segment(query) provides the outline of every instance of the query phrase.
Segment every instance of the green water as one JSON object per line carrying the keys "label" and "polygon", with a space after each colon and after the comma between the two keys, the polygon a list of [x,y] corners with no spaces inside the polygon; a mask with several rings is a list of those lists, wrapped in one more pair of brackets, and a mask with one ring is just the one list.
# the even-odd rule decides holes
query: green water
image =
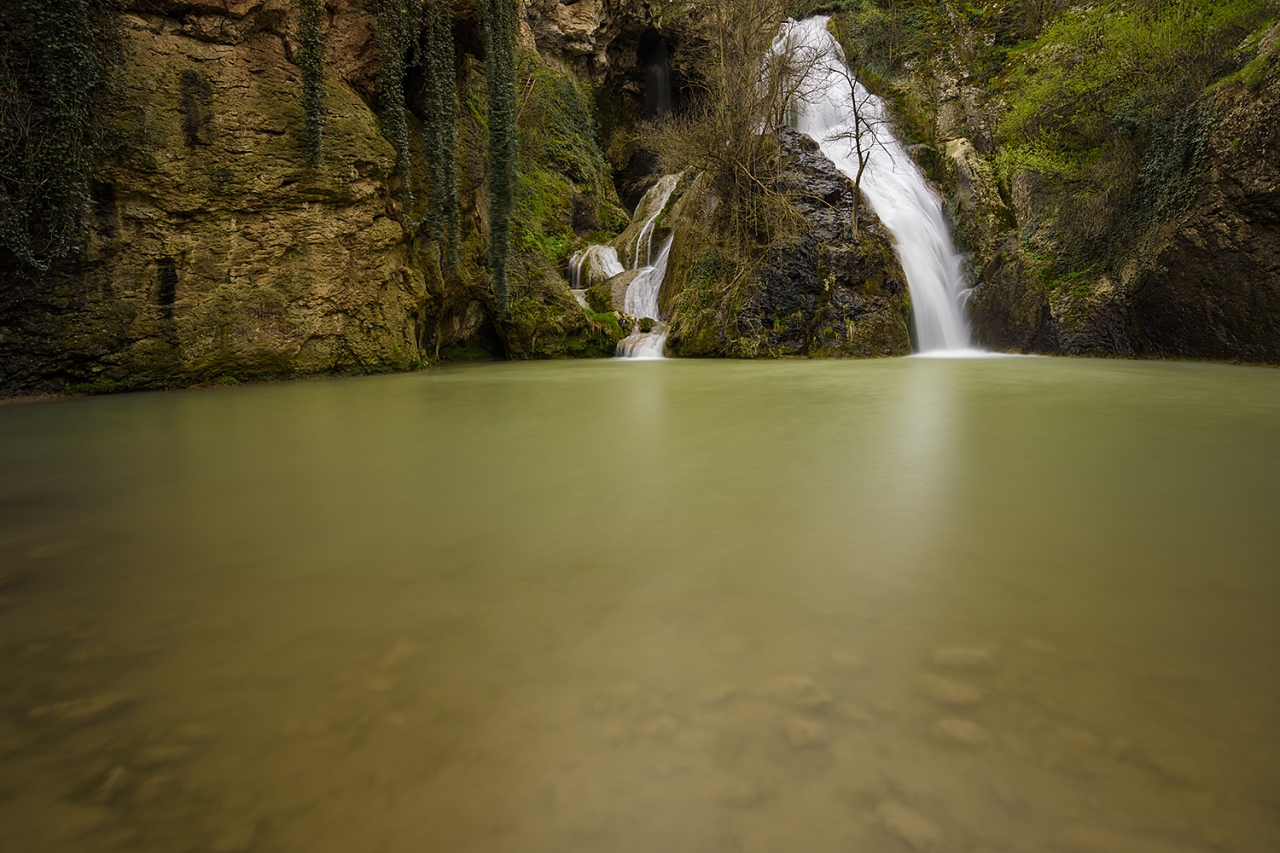
{"label": "green water", "polygon": [[0,407],[0,827],[5,851],[1013,851],[1280,851],[1280,371],[1210,365],[1035,359],[868,362],[590,362],[477,365],[393,376],[145,394]]}

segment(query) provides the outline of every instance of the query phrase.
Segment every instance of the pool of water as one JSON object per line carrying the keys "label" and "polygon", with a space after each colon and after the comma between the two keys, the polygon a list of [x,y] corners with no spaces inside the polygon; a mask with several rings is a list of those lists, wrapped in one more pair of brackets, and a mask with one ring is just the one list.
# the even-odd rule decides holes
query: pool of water
{"label": "pool of water", "polygon": [[0,821],[7,851],[1044,851],[1274,851],[1280,849],[1280,371],[1226,366],[1027,358],[850,362],[580,362],[473,365],[402,375],[130,395],[0,407]]}

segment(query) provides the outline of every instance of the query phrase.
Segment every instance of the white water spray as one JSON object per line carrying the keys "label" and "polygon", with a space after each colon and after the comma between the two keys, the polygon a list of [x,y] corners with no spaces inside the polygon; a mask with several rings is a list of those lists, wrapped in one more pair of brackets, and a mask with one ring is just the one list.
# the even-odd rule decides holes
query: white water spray
{"label": "white water spray", "polygon": [[[570,260],[569,273],[571,292],[577,302],[584,308],[589,308],[586,298],[586,289],[591,283],[590,278],[607,279],[625,271],[614,248],[608,245],[591,245],[573,255]],[[588,280],[583,279],[584,268],[588,274]]]}
{"label": "white water spray", "polygon": [[624,310],[638,318],[649,318],[655,321],[649,332],[643,332],[638,328],[618,344],[616,355],[623,358],[663,358],[669,324],[658,320],[659,313],[658,300],[674,236],[669,236],[664,242],[652,264],[641,268],[629,285],[624,300]]}
{"label": "white water spray", "polygon": [[[616,356],[620,358],[643,359],[663,359],[669,325],[659,320],[658,301],[674,236],[669,236],[660,246],[656,257],[653,251],[653,237],[658,220],[679,183],[680,174],[664,176],[648,190],[637,206],[633,223],[643,222],[633,240],[626,232],[613,242],[629,252],[632,270],[639,270],[629,284],[624,299],[624,311],[640,319],[653,320],[649,332],[641,331],[639,327],[617,344]],[[575,298],[584,308],[588,307],[585,296],[587,287],[594,281],[607,280],[626,271],[613,245],[591,245],[571,256],[569,269],[570,287]]]}
{"label": "white water spray", "polygon": [[791,39],[793,46],[812,54],[815,60],[806,76],[804,88],[809,94],[800,108],[797,129],[816,140],[824,154],[851,179],[858,173],[858,159],[854,149],[854,98],[864,118],[862,147],[871,151],[861,182],[862,193],[895,239],[896,248],[910,290],[918,344],[921,352],[950,351],[961,353],[972,346],[968,327],[961,310],[966,292],[962,258],[953,245],[941,203],[887,123],[883,102],[857,83],[853,92],[843,67],[843,52],[827,28],[828,17],[817,16],[784,25],[782,37]]}
{"label": "white water spray", "polygon": [[[631,252],[633,270],[653,264],[652,239],[657,221],[678,184],[680,174],[663,176],[655,185],[648,190],[637,207],[636,216],[647,214],[646,222],[639,231]],[[645,248],[644,261],[641,262],[640,248],[643,243]]]}

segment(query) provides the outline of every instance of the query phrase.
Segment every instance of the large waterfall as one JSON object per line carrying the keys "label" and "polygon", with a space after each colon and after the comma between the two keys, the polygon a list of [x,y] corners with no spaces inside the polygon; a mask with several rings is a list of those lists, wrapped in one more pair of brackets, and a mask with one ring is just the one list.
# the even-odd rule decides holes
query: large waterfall
{"label": "large waterfall", "polygon": [[[812,63],[802,86],[797,129],[811,136],[829,159],[852,180],[860,167],[854,141],[855,126],[861,134],[862,150],[870,152],[861,181],[862,193],[895,239],[896,247],[910,289],[918,347],[921,352],[967,351],[972,345],[962,308],[966,288],[961,255],[955,249],[941,203],[890,128],[882,101],[870,93],[845,70],[843,53],[828,29],[826,15],[786,24],[779,42],[801,51],[804,59]],[[855,104],[862,122],[855,125]]]}

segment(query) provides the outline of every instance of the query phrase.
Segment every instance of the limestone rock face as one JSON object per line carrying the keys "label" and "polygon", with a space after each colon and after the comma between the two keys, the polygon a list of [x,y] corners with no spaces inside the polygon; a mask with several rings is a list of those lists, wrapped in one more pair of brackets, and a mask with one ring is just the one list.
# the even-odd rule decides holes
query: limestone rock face
{"label": "limestone rock face", "polygon": [[1154,238],[1132,259],[1126,289],[1129,305],[1126,333],[1136,353],[1280,363],[1280,72],[1280,56],[1273,54],[1272,74],[1254,90],[1243,86],[1223,96],[1222,113],[1212,139],[1208,162],[1194,203],[1186,214],[1161,226]]}
{"label": "limestone rock face", "polygon": [[[327,77],[327,122],[323,163],[314,170],[304,162],[299,70],[291,63],[288,36],[295,7],[289,0],[139,2],[123,19],[128,107],[120,118],[125,141],[119,156],[94,176],[91,234],[78,260],[43,275],[10,275],[0,300],[0,384],[12,387],[52,387],[80,383],[135,386],[182,384],[236,374],[317,372],[344,366],[403,364],[419,361],[427,281],[412,257],[413,245],[392,196],[393,148],[379,135],[374,113],[339,74]],[[346,9],[339,40],[359,41],[360,14]]]}
{"label": "limestone rock face", "polygon": [[[855,241],[851,228],[854,186],[820,151],[813,140],[787,127],[776,131],[786,164],[783,180],[795,191],[795,206],[803,223],[795,235],[771,247],[755,282],[720,305],[700,304],[679,296],[680,287],[696,286],[699,278],[698,247],[677,240],[663,303],[672,307],[672,331],[667,343],[677,355],[754,355],[836,357],[868,357],[910,354],[911,346],[909,330],[910,300],[905,278],[888,233],[865,200],[860,206],[860,233]],[[691,190],[680,203],[693,208],[683,215],[685,219],[706,218],[692,203],[697,194]],[[682,218],[673,210],[673,221]]]}
{"label": "limestone rock face", "polygon": [[[1015,233],[994,252],[984,268],[968,307],[978,343],[1005,351],[1183,357],[1280,363],[1280,75],[1276,71],[1252,88],[1241,85],[1220,91],[1214,110],[1218,116],[1190,208],[1134,237],[1119,275],[1100,274],[1076,286],[1048,289],[1042,282],[1044,261],[1030,256]],[[1044,214],[1034,175],[1017,175],[1011,192],[1019,223],[1033,230]]]}

